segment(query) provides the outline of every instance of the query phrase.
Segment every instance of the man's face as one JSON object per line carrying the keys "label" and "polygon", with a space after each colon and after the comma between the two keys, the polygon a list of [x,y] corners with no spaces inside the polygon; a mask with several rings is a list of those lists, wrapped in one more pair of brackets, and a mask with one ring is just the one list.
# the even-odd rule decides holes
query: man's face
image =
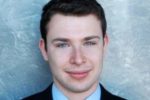
{"label": "man's face", "polygon": [[107,37],[106,35],[103,42],[103,39],[101,25],[99,20],[93,15],[81,16],[82,17],[76,16],[66,16],[59,14],[55,14],[52,18],[47,27],[48,31],[47,36],[47,52],[45,49],[45,45],[44,40],[41,39],[39,45],[45,60],[48,61],[53,77],[53,79],[57,86],[63,91],[78,92],[82,92],[90,90],[92,88],[96,87],[99,82],[99,79],[102,67],[103,61],[103,55],[105,46],[107,43]]}

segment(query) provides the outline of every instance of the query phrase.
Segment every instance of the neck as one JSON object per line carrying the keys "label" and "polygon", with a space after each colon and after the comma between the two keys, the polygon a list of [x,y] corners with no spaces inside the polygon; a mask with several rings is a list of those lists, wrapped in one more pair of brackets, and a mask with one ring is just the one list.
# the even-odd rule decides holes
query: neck
{"label": "neck", "polygon": [[67,90],[65,87],[61,86],[62,85],[56,82],[53,82],[56,84],[57,88],[59,88],[62,93],[70,100],[84,100],[88,97],[93,93],[95,93],[93,92],[97,90],[96,89],[99,84],[98,82],[94,84],[88,89],[84,91],[80,92],[75,92]]}

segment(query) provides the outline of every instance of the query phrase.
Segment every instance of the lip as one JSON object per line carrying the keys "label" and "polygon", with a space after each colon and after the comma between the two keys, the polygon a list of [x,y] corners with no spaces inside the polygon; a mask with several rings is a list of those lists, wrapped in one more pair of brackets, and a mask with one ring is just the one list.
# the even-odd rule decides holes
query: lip
{"label": "lip", "polygon": [[79,80],[86,78],[88,75],[89,71],[71,71],[73,72],[68,72],[69,75],[73,78]]}

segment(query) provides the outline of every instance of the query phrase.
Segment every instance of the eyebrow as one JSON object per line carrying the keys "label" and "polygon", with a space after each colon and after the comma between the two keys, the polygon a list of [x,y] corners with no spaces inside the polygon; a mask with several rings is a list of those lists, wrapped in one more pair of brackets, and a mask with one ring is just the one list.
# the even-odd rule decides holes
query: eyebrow
{"label": "eyebrow", "polygon": [[88,36],[90,37],[85,37],[84,40],[89,41],[87,40],[96,39],[100,39],[100,37],[98,36]]}
{"label": "eyebrow", "polygon": [[62,42],[68,42],[69,40],[65,38],[55,38],[57,39],[53,39],[52,42],[52,43],[55,42],[59,41]]}
{"label": "eyebrow", "polygon": [[[52,43],[60,41],[61,42],[68,42],[70,40],[66,38],[56,38],[52,40]],[[82,40],[86,41],[94,39],[100,39],[100,37],[98,36],[90,36],[86,37]]]}

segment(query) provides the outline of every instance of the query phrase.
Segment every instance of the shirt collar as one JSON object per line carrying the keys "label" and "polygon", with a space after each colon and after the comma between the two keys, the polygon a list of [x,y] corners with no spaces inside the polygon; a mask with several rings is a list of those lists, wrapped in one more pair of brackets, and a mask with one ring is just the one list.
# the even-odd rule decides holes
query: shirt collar
{"label": "shirt collar", "polygon": [[95,92],[93,93],[88,97],[87,98],[86,100],[100,100],[101,96],[101,92],[100,85],[98,85]]}
{"label": "shirt collar", "polygon": [[66,96],[59,90],[55,84],[53,84],[52,88],[52,92],[53,100],[68,100]]}
{"label": "shirt collar", "polygon": [[[52,95],[54,100],[68,100],[66,96],[59,90],[55,84],[53,84],[52,89]],[[100,100],[101,96],[101,92],[100,85],[98,85],[96,89],[96,91],[94,91],[89,97],[88,96],[86,100]]]}

